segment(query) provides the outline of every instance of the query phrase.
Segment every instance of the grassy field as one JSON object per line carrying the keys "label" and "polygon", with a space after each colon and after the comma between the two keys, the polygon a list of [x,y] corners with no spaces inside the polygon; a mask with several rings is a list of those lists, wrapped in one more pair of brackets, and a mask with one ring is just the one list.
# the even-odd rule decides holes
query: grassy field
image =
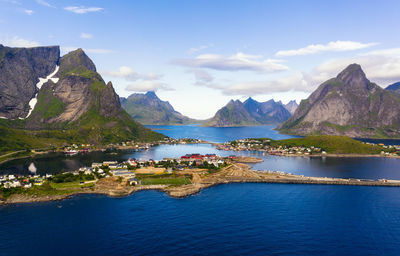
{"label": "grassy field", "polygon": [[177,177],[175,178],[145,178],[141,180],[141,184],[144,185],[182,185],[191,184],[191,180],[188,178],[183,177],[179,178]]}
{"label": "grassy field", "polygon": [[[312,146],[320,148],[328,153],[337,154],[379,154],[384,148],[380,146],[376,145],[369,145],[345,136],[316,135],[314,136],[309,136],[302,138],[295,138],[283,140],[259,139],[264,143],[273,146],[282,146],[291,147],[295,146],[306,147],[312,147]],[[270,140],[270,143],[265,141]]]}
{"label": "grassy field", "polygon": [[0,190],[0,198],[7,198],[14,194],[19,194],[33,196],[39,196],[58,195],[62,195],[71,193],[77,190],[75,189],[69,189],[61,190],[53,188],[49,183],[46,183],[41,186],[33,186],[32,188],[26,189],[20,187],[16,188],[10,188],[6,189],[4,188]]}
{"label": "grassy field", "polygon": [[82,188],[93,187],[94,185],[94,183],[88,183],[80,184],[80,181],[74,181],[76,182],[71,182],[59,183],[51,182],[50,185],[52,188],[57,189],[65,189],[78,188]]}

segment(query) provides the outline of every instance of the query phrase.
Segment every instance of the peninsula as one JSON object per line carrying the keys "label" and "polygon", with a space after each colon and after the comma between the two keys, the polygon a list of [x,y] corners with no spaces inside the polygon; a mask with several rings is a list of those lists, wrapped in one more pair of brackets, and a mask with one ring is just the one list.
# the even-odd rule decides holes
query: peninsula
{"label": "peninsula", "polygon": [[172,197],[179,198],[189,196],[197,193],[203,189],[220,184],[237,183],[272,183],[305,184],[342,185],[367,186],[400,186],[400,180],[392,180],[384,179],[376,180],[317,177],[309,177],[274,171],[253,171],[247,163],[261,162],[261,159],[249,157],[220,157],[213,154],[202,155],[198,154],[188,154],[180,158],[146,161],[131,159],[123,163],[112,162],[93,163],[91,167],[82,168],[74,172],[63,173],[54,175],[22,177],[11,175],[0,177],[1,186],[0,193],[0,205],[19,203],[38,202],[59,200],[80,194],[102,194],[114,197],[127,196],[135,192],[146,190],[157,190],[165,192]]}

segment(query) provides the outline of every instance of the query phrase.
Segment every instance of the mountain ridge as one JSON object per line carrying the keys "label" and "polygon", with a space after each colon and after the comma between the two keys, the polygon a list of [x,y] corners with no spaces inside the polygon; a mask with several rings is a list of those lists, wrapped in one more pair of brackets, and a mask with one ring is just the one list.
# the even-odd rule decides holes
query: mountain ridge
{"label": "mountain ridge", "polygon": [[243,102],[243,103],[239,100],[232,100],[225,106],[216,112],[213,118],[212,118],[203,125],[208,126],[222,127],[237,126],[250,126],[261,125],[278,124],[286,120],[291,116],[290,112],[286,109],[282,103],[271,100],[264,102],[259,102],[250,97]]}
{"label": "mountain ridge", "polygon": [[393,93],[380,87],[368,80],[360,65],[356,64],[351,64],[342,71],[335,77],[321,84],[306,100],[302,100],[299,106],[292,117],[278,127],[281,132],[297,135],[323,134],[330,135],[345,135],[351,137],[379,138],[400,137],[400,97]]}
{"label": "mountain ridge", "polygon": [[166,125],[189,124],[198,123],[201,121],[187,117],[183,115],[179,112],[175,110],[171,104],[167,101],[163,101],[158,97],[154,91],[150,91],[145,93],[134,93],[127,97],[128,98],[121,97],[121,105],[134,119],[142,124],[149,125]]}

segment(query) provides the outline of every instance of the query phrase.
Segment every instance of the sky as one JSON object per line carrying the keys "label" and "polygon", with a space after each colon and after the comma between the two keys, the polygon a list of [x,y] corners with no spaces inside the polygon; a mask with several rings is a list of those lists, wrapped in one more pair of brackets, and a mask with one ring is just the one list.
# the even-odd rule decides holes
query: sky
{"label": "sky", "polygon": [[249,97],[262,101],[273,99],[286,103],[291,100],[305,99],[323,82],[335,76],[348,65],[354,63],[360,64],[370,80],[383,87],[400,80],[400,23],[397,18],[400,11],[400,1],[349,0],[310,0],[306,1],[286,0],[267,1],[177,0],[148,0],[144,1],[106,0],[87,1],[41,0],[0,0],[0,43],[7,46],[20,47],[30,47],[52,45],[60,45],[62,54],[81,47],[93,61],[106,82],[111,80],[117,93],[125,97],[133,93],[140,93],[152,90],[163,100],[169,101],[177,111],[192,118],[203,119],[210,118],[231,99],[244,100]]}

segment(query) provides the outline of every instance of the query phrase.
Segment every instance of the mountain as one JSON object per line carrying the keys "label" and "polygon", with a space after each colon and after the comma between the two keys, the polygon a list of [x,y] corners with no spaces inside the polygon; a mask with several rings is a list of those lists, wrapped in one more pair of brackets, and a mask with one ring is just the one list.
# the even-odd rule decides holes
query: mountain
{"label": "mountain", "polygon": [[228,104],[216,112],[215,116],[205,124],[206,126],[225,127],[234,126],[238,126],[257,125],[257,122],[248,112],[241,101],[237,100],[231,100]]}
{"label": "mountain", "polygon": [[244,102],[244,106],[248,113],[253,117],[254,117],[259,124],[272,124],[281,123],[287,120],[291,115],[287,109],[279,103],[271,99],[271,100],[264,102],[259,102],[255,100],[250,97]]}
{"label": "mountain", "polygon": [[59,47],[55,46],[45,47],[23,48],[16,48],[6,47],[0,44],[0,116],[9,119],[23,118],[26,117],[29,111],[29,102],[37,92],[36,84],[39,77],[45,77],[53,72],[58,64],[60,52]]}
{"label": "mountain", "polygon": [[197,123],[198,121],[185,116],[175,110],[168,101],[161,101],[153,91],[150,91],[144,94],[136,93],[131,95],[127,98],[120,97],[122,106],[134,119],[142,124],[161,125],[171,125],[182,124]]}
{"label": "mountain", "polygon": [[396,82],[396,83],[390,85],[385,88],[385,90],[391,91],[396,93],[400,94],[400,82]]}
{"label": "mountain", "polygon": [[29,135],[33,134],[39,140],[52,138],[58,143],[63,142],[77,142],[97,144],[105,144],[130,140],[139,140],[143,141],[160,139],[165,137],[148,129],[132,119],[122,108],[118,96],[115,92],[111,82],[105,83],[91,59],[80,49],[71,52],[61,57],[59,47],[13,48],[0,46],[0,126],[10,129],[10,134],[19,134],[23,132]]}
{"label": "mountain", "polygon": [[265,102],[259,102],[255,100],[250,97],[243,103],[238,100],[234,101],[232,100],[224,107],[219,110],[212,119],[208,121],[205,125],[208,126],[227,127],[230,126],[249,126],[253,125],[276,124],[280,123],[287,120],[291,116],[288,110],[287,110],[279,103],[272,100]]}
{"label": "mountain", "polygon": [[298,107],[299,106],[295,100],[291,100],[290,102],[286,104],[281,104],[291,113],[289,114],[293,115],[295,111]]}
{"label": "mountain", "polygon": [[291,118],[290,118],[278,128],[281,132],[298,135],[320,134],[337,135],[344,135],[352,137],[381,138],[385,138],[400,137],[400,97],[388,90],[385,90],[368,80],[360,65],[356,64],[351,64],[336,77],[329,80],[320,85],[306,100],[302,100],[299,106]]}

